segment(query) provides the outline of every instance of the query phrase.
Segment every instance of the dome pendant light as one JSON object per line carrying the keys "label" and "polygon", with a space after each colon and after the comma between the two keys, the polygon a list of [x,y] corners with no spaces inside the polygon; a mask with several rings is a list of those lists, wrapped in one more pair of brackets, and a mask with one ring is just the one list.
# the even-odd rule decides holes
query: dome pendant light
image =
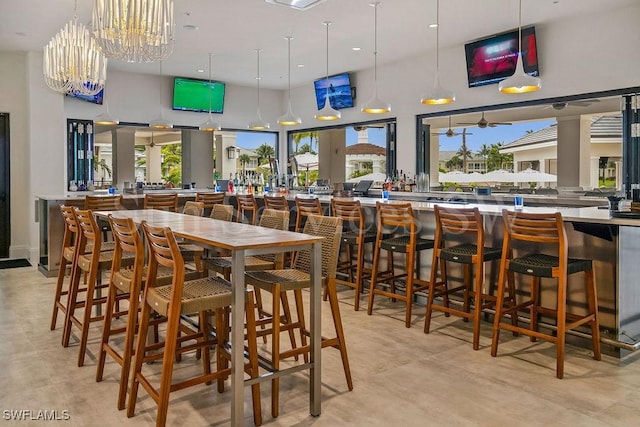
{"label": "dome pendant light", "polygon": [[369,4],[374,8],[374,80],[374,95],[372,99],[365,103],[361,110],[363,112],[369,114],[383,114],[391,111],[391,105],[379,99],[377,89],[377,9],[381,2],[377,1]]}
{"label": "dome pendant light", "polygon": [[293,115],[291,104],[291,41],[293,37],[289,36],[285,38],[288,42],[288,110],[286,114],[282,116],[278,119],[278,123],[282,126],[293,126],[301,124],[302,122],[301,118]]}
{"label": "dome pendant light", "polygon": [[211,114],[212,108],[212,95],[213,87],[211,77],[211,67],[212,53],[209,53],[209,67],[208,72],[209,70],[208,78],[209,84],[208,82],[209,96],[209,117],[207,121],[203,123],[199,126],[199,130],[203,131],[212,132],[222,130],[219,124],[213,120],[212,113]]}
{"label": "dome pendant light", "polygon": [[329,95],[330,84],[329,83],[329,26],[332,24],[331,21],[324,21],[323,24],[326,28],[326,90],[325,103],[323,108],[314,116],[316,120],[327,121],[333,121],[337,120],[341,118],[341,113],[333,108],[331,107]]}
{"label": "dome pendant light", "polygon": [[521,17],[522,13],[522,0],[519,0],[519,16],[518,39],[518,56],[515,70],[513,75],[499,83],[499,92],[507,94],[517,94],[538,91],[542,86],[541,79],[537,77],[528,75],[524,71],[522,60],[522,21]]}
{"label": "dome pendant light", "polygon": [[260,79],[261,81],[260,72],[260,55],[261,49],[255,49],[257,56],[257,78],[256,76],[257,84],[257,118],[248,124],[248,128],[252,130],[265,130],[270,128],[270,124],[261,118],[260,107]]}
{"label": "dome pendant light", "polygon": [[164,61],[159,61],[160,76],[159,81],[159,98],[160,114],[159,118],[154,120],[149,123],[149,127],[156,130],[164,130],[173,128],[173,123],[172,123],[164,118],[162,103],[163,98],[162,95],[162,62]]}
{"label": "dome pendant light", "polygon": [[450,90],[443,88],[440,83],[439,76],[439,27],[440,29],[439,20],[439,0],[437,0],[436,23],[436,70],[433,89],[431,93],[425,96],[421,99],[421,103],[427,105],[441,105],[453,103],[455,100],[455,94]]}

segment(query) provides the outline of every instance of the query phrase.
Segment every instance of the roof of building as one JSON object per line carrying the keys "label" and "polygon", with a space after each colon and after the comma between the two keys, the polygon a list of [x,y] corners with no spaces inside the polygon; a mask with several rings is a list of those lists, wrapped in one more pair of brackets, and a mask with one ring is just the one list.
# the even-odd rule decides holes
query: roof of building
{"label": "roof of building", "polygon": [[[603,116],[594,116],[591,120],[591,139],[602,138],[620,138],[622,133],[622,115],[605,115]],[[522,137],[504,145],[502,148],[511,148],[547,142],[553,142],[557,140],[557,124],[553,124],[548,127],[527,134]]]}
{"label": "roof of building", "polygon": [[380,146],[368,143],[358,143],[346,147],[346,155],[375,155],[386,156],[386,149]]}

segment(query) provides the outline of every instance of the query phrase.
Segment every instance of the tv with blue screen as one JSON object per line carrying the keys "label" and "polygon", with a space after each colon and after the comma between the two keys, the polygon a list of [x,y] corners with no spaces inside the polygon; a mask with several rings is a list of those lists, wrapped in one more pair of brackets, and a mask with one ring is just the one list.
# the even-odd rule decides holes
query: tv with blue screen
{"label": "tv with blue screen", "polygon": [[[518,52],[518,29],[488,37],[465,44],[465,51],[467,67],[468,86],[473,87],[496,83],[514,74]],[[534,27],[524,27],[522,31],[522,55],[524,72],[533,76],[539,76],[538,58],[535,29]]]}
{"label": "tv with blue screen", "polygon": [[347,108],[351,108],[354,106],[354,102],[350,80],[350,77],[348,73],[344,73],[340,74],[319,79],[314,82],[317,105],[318,110],[320,110],[324,107],[326,98],[327,91],[328,89],[330,103],[331,107],[337,110]]}
{"label": "tv with blue screen", "polygon": [[173,103],[172,108],[175,110],[201,112],[209,112],[209,106],[211,105],[211,113],[223,113],[224,109],[225,83],[220,82],[178,77],[174,77]]}
{"label": "tv with blue screen", "polygon": [[104,92],[104,88],[97,93],[98,94],[90,95],[86,95],[78,93],[75,93],[67,94],[67,96],[75,98],[89,102],[101,105],[103,104]]}

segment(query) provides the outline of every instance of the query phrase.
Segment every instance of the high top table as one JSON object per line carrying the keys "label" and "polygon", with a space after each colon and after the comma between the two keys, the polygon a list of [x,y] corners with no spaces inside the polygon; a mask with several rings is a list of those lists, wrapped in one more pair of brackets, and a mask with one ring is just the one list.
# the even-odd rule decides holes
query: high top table
{"label": "high top table", "polygon": [[[106,217],[110,214],[118,218],[132,218],[137,225],[144,221],[155,226],[169,227],[175,235],[194,242],[232,251],[232,292],[233,296],[232,327],[231,425],[238,426],[243,424],[244,401],[243,394],[244,385],[270,380],[275,376],[280,376],[306,369],[310,369],[310,415],[319,416],[321,412],[321,243],[321,237],[232,222],[220,221],[214,219],[156,210],[95,211],[96,216]],[[243,345],[237,343],[244,342],[244,290],[245,256],[263,254],[268,254],[311,249],[311,281],[310,328],[311,334],[309,363],[263,375],[256,379],[244,382],[243,359]]]}

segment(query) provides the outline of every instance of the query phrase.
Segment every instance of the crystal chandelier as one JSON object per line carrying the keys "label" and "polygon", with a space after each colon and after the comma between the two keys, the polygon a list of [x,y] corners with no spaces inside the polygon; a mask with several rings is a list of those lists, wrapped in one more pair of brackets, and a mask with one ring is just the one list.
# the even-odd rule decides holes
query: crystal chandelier
{"label": "crystal chandelier", "polygon": [[73,19],[66,24],[50,41],[44,48],[43,63],[43,73],[45,82],[49,88],[62,93],[74,93],[86,95],[94,95],[104,88],[106,77],[107,59],[87,28],[82,24],[77,22],[76,8],[78,3],[74,1],[74,12]]}
{"label": "crystal chandelier", "polygon": [[174,44],[174,33],[173,0],[95,0],[92,25],[94,36],[107,57],[130,62],[151,62],[165,59],[172,53]]}

